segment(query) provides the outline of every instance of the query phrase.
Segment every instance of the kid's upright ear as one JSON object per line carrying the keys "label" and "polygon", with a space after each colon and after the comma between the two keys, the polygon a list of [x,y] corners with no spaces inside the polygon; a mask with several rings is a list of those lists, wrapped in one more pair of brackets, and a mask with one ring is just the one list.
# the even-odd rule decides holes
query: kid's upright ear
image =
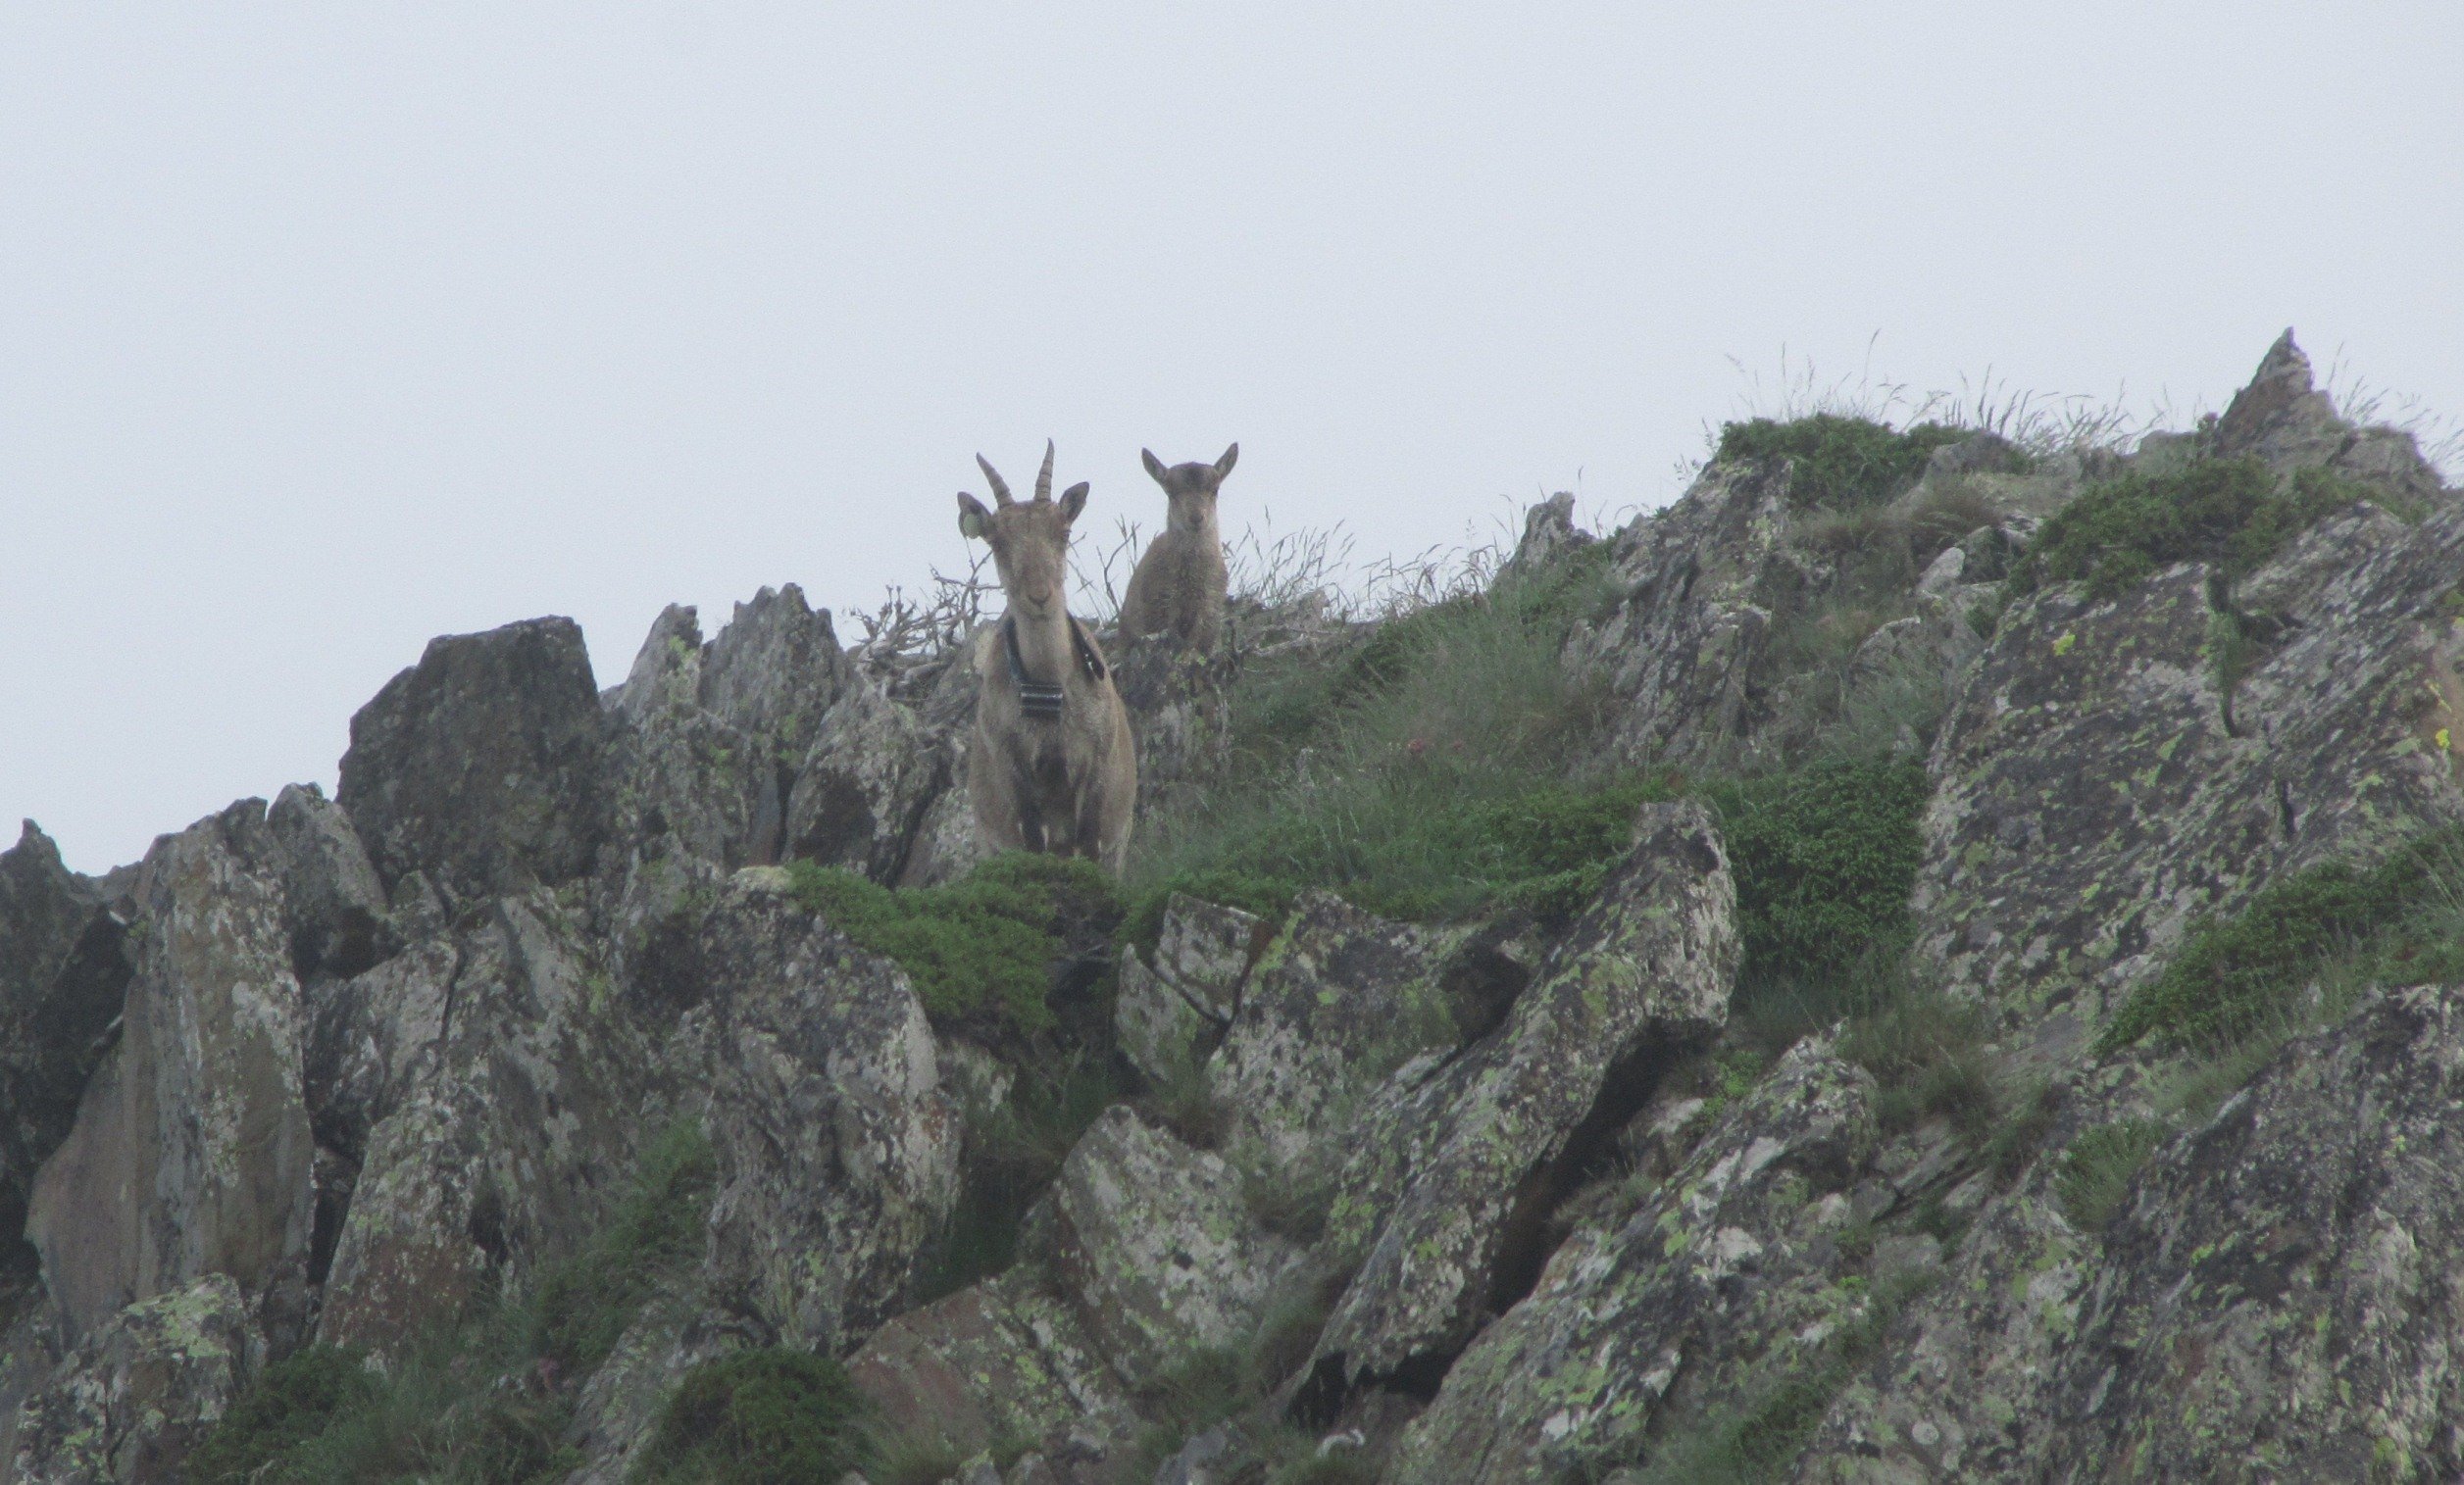
{"label": "kid's upright ear", "polygon": [[964,536],[977,539],[988,539],[991,516],[983,505],[969,493],[959,491],[957,498],[960,509],[959,526]]}
{"label": "kid's upright ear", "polygon": [[1166,476],[1166,468],[1151,451],[1141,448],[1141,455],[1145,470],[1159,483],[1164,483]]}
{"label": "kid's upright ear", "polygon": [[1066,489],[1059,502],[1059,507],[1066,522],[1074,523],[1084,508],[1090,488],[1088,482],[1081,482]]}
{"label": "kid's upright ear", "polygon": [[1238,446],[1235,442],[1230,445],[1214,466],[1219,481],[1231,472],[1236,462],[1238,454]]}

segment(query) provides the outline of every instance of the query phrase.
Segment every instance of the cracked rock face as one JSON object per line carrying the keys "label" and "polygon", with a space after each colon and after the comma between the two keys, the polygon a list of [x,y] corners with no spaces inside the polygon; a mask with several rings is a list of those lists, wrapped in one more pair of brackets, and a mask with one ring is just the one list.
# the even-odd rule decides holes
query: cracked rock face
{"label": "cracked rock face", "polygon": [[1144,1076],[1160,1083],[1203,1063],[1234,1018],[1252,960],[1262,951],[1266,925],[1258,916],[1175,893],[1167,906],[1156,949],[1151,955],[1127,950],[1121,963],[1115,1028],[1122,1051]]}
{"label": "cracked rock face", "polygon": [[929,808],[947,789],[950,755],[943,738],[913,712],[868,682],[852,689],[827,716],[803,764],[787,805],[784,855],[855,870],[883,882],[898,881]]}
{"label": "cracked rock face", "polygon": [[126,927],[62,863],[54,844],[28,821],[17,846],[0,855],[0,1230],[13,1234],[24,1229],[25,1207],[37,1169],[70,1133],[86,1080],[104,1054],[106,1032],[121,1011],[131,969],[126,957]]}
{"label": "cracked rock face", "polygon": [[305,1315],[312,1147],[301,1080],[303,1030],[300,987],[293,974],[280,880],[270,867],[262,802],[249,800],[158,843],[143,865],[135,894],[139,916],[121,1039],[85,1088],[73,1131],[36,1177],[26,1233],[42,1255],[45,1281],[72,1337],[86,1334],[127,1305],[219,1273],[230,1275],[273,1331],[294,1330]]}
{"label": "cracked rock face", "polygon": [[1429,1083],[1398,1077],[1406,1117],[1390,1117],[1374,1102],[1341,1177],[1333,1225],[1339,1236],[1380,1213],[1362,1266],[1320,1339],[1317,1367],[1339,1370],[1346,1380],[1400,1375],[1454,1355],[1504,1292],[1528,1281],[1538,1225],[1572,1179],[1561,1164],[1610,1136],[1647,1094],[1653,1065],[1721,1026],[1738,959],[1735,888],[1716,830],[1703,807],[1690,803],[1645,805],[1629,855],[1595,902],[1574,924],[1496,1032]]}
{"label": "cracked rock face", "polygon": [[1799,1045],[1705,1138],[1683,1167],[1624,1208],[1580,1229],[1552,1258],[1532,1294],[1489,1326],[1448,1371],[1434,1401],[1408,1429],[1384,1478],[1396,1485],[1437,1485],[1450,1481],[1549,1479],[1636,1460],[1673,1413],[1698,1415],[1742,1397],[1756,1377],[1819,1362],[1824,1341],[1872,1303],[1864,1288],[1840,1284],[1846,1266],[1834,1237],[1852,1217],[1844,1195],[1875,1142],[1872,1078],[1813,1040]]}

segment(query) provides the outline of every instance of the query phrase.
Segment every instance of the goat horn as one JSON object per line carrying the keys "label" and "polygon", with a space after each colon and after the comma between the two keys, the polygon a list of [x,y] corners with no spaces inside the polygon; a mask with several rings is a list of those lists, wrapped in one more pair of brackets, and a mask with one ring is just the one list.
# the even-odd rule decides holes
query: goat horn
{"label": "goat horn", "polygon": [[1015,502],[1005,481],[981,455],[977,454],[977,462],[990,484],[997,506],[1006,508]]}
{"label": "goat horn", "polygon": [[1038,502],[1050,502],[1054,461],[1054,447],[1052,441],[1047,439],[1047,449],[1035,486],[1034,500]]}

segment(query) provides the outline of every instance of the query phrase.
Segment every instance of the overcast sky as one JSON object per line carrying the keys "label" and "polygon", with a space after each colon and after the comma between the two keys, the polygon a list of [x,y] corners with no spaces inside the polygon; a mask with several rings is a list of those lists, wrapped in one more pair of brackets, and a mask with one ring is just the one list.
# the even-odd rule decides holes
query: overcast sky
{"label": "overcast sky", "polygon": [[1137,450],[1191,460],[1241,442],[1225,520],[1346,525],[1365,554],[1426,547],[1561,486],[1594,512],[1664,504],[1712,421],[1789,354],[1928,388],[1991,371],[2014,386],[2217,406],[2284,326],[2378,384],[2464,414],[2464,5],[1252,5],[1067,7],[418,4],[16,4],[0,11],[0,818],[34,816],[80,869],[102,870],[229,799],[333,775],[351,714],[433,636],[557,612],[583,623],[602,682],[619,679],[662,604],[694,602],[713,631],[732,600],[788,580],[839,611],[965,560],[953,503],[981,448],[1019,482],[1054,436],[1062,480],[1092,479],[1094,522],[1161,512]]}

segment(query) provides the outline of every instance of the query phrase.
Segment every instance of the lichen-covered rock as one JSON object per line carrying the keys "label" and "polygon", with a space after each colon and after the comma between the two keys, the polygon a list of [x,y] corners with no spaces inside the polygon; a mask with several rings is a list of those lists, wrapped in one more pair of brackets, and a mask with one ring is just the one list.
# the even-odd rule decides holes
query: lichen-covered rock
{"label": "lichen-covered rock", "polygon": [[320,1126],[347,1157],[354,1131],[365,1127],[365,1149],[334,1253],[319,1328],[327,1343],[383,1349],[398,1345],[427,1320],[449,1314],[488,1277],[518,1278],[586,1237],[630,1171],[639,1146],[659,1129],[668,1075],[626,1015],[573,916],[544,893],[503,900],[444,949],[426,944],[349,984],[348,993],[320,1008],[342,1021],[314,1038]]}
{"label": "lichen-covered rock", "polygon": [[1501,1292],[1511,1294],[1537,1267],[1537,1228],[1592,1144],[1606,1139],[1647,1095],[1654,1068],[1723,1024],[1738,960],[1735,892],[1716,828],[1703,807],[1689,803],[1645,805],[1636,822],[1634,844],[1594,904],[1572,926],[1497,1032],[1468,1052],[1436,1085],[1447,1090],[1442,1107],[1405,1093],[1409,1121],[1365,1116],[1339,1187],[1340,1221],[1381,1213],[1365,1262],[1325,1329],[1314,1367],[1339,1370],[1347,1381],[1411,1374],[1444,1361],[1468,1341]]}
{"label": "lichen-covered rock", "polygon": [[2050,1480],[2447,1480],[2464,1476],[2464,1365],[2453,1340],[2464,1328],[2464,1297],[2452,1279],[2454,1237],[2464,1229],[2464,1194],[2448,1176],[2464,1160],[2464,986],[2382,993],[2342,1024],[2295,1042],[2204,1126],[2162,1149],[2136,1180],[2135,1194],[2104,1237],[2104,1263],[2084,1292],[2075,1339],[2063,1349],[2049,1406]]}
{"label": "lichen-covered rock", "polygon": [[1453,1042],[1453,1024],[1437,980],[1448,934],[1375,917],[1326,892],[1303,893],[1283,927],[1251,968],[1238,1010],[1206,1070],[1209,1090],[1230,1115],[1235,1136],[1280,1164],[1300,1157],[1345,1094],[1371,1085],[1424,1048]]}
{"label": "lichen-covered rock", "polygon": [[1260,1226],[1244,1200],[1240,1173],[1213,1154],[1192,1149],[1169,1133],[1149,1126],[1126,1106],[1114,1106],[1082,1134],[1030,1222],[1029,1252],[1056,1290],[1071,1300],[1095,1346],[1132,1391],[1152,1386],[1192,1350],[1234,1346],[1247,1341],[1276,1283],[1299,1257],[1295,1250]]}
{"label": "lichen-covered rock", "polygon": [[1611,571],[1625,595],[1612,617],[1571,642],[1574,653],[1618,698],[1614,742],[1619,757],[1633,762],[1690,763],[1715,758],[1749,730],[1754,721],[1751,686],[1774,617],[1798,607],[1809,577],[1788,547],[1787,470],[1776,462],[1713,465],[1673,506],[1636,521],[1614,537]]}
{"label": "lichen-covered rock", "polygon": [[705,650],[697,686],[701,706],[748,735],[761,757],[789,768],[803,761],[828,712],[852,682],[853,668],[838,643],[830,611],[810,609],[800,588],[791,582],[777,590],[764,586],[750,603],[735,603],[730,620]]}
{"label": "lichen-covered rock", "polygon": [[104,1054],[105,1031],[120,1014],[131,969],[126,956],[125,926],[61,862],[55,845],[28,820],[16,847],[0,855],[0,1235],[23,1231],[26,1201],[37,1169],[69,1134],[87,1079]]}
{"label": "lichen-covered rock", "polygon": [[1572,492],[1560,491],[1526,510],[1523,530],[1515,548],[1499,569],[1501,580],[1511,574],[1519,577],[1536,574],[1563,557],[1592,544],[1599,538],[1574,524],[1575,496]]}
{"label": "lichen-covered rock", "polygon": [[625,1485],[642,1446],[650,1440],[668,1398],[693,1366],[739,1350],[747,1340],[699,1311],[687,1295],[664,1295],[654,1298],[620,1338],[608,1358],[579,1389],[565,1439],[582,1454],[583,1462],[565,1485]]}
{"label": "lichen-covered rock", "polygon": [[1131,950],[1121,960],[1115,1029],[1121,1050],[1143,1075],[1162,1082],[1203,1063],[1238,1012],[1241,986],[1261,949],[1266,922],[1258,916],[1175,893],[1168,903],[1153,955]]}
{"label": "lichen-covered rock", "polygon": [[957,1105],[941,1089],[935,1042],[920,1002],[896,965],[862,950],[791,901],[740,880],[709,915],[699,936],[700,998],[678,1041],[706,1047],[707,1127],[717,1158],[718,1187],[710,1212],[709,1283],[722,1307],[756,1320],[784,1343],[836,1352],[900,1308],[920,1252],[944,1224],[957,1200],[962,1135]]}
{"label": "lichen-covered rock", "polygon": [[231,1276],[274,1335],[291,1334],[304,1316],[311,1210],[311,1139],[301,1081],[303,1010],[261,801],[247,800],[155,844],[134,890],[140,913],[121,1038],[84,1090],[74,1129],[36,1177],[26,1233],[42,1255],[44,1279],[73,1338],[81,1337],[126,1306],[220,1272]]}
{"label": "lichen-covered rock", "polygon": [[941,736],[915,714],[872,683],[858,683],[826,717],[806,757],[788,802],[784,856],[851,868],[884,882],[898,881],[927,811],[947,784],[948,751]]}
{"label": "lichen-covered rock", "polygon": [[417,666],[396,675],[351,721],[351,746],[341,762],[338,797],[388,889],[416,869],[451,902],[472,902],[539,883],[554,885],[588,872],[607,825],[603,715],[580,631],[570,619],[552,617],[431,641]]}
{"label": "lichen-covered rock", "polygon": [[[755,745],[748,733],[701,706],[705,661],[694,609],[673,604],[657,619],[612,707],[611,770],[614,781],[613,838],[620,849],[636,858],[658,852],[670,839],[686,852],[725,868],[774,858],[783,810],[779,770]],[[758,839],[757,821],[767,820],[766,842]]]}
{"label": "lichen-covered rock", "polygon": [[2243,585],[2284,605],[2273,619],[2290,638],[2257,660],[2229,697],[2220,685],[2209,570],[2180,565],[2105,601],[2073,584],[2040,591],[2006,614],[1938,735],[1930,767],[1939,787],[1921,824],[1927,852],[1911,906],[1920,926],[1918,958],[1957,991],[1993,1003],[2049,1050],[2076,1045],[2170,949],[2198,913],[2231,911],[2272,873],[2344,854],[2367,854],[2423,825],[2464,818],[2464,767],[2437,738],[2464,718],[2464,631],[2443,609],[2464,568],[2464,512],[2449,510],[2409,527],[2363,508],[2324,522]]}
{"label": "lichen-covered rock", "polygon": [[890,1434],[941,1445],[960,1458],[1004,1441],[1032,1440],[1062,1485],[1131,1485],[1131,1449],[1143,1423],[1115,1373],[1098,1356],[1071,1305],[1037,1286],[1031,1269],[1022,1266],[897,1317],[880,1327],[848,1361],[850,1375]]}
{"label": "lichen-covered rock", "polygon": [[1384,1478],[1397,1485],[1522,1481],[1578,1476],[1636,1460],[1675,1417],[1698,1416],[1747,1396],[1751,1383],[1820,1366],[1827,1337],[1862,1314],[1869,1300],[1861,1285],[1848,1285],[1835,1234],[1853,1218],[1844,1191],[1860,1170],[1875,1135],[1872,1077],[1812,1040],[1798,1045],[1718,1126],[1678,1172],[1629,1208],[1581,1229],[1553,1256],[1533,1293],[1486,1329],[1447,1373],[1434,1401],[1407,1430]]}
{"label": "lichen-covered rock", "polygon": [[314,785],[288,785],[280,791],[267,815],[267,828],[276,850],[295,972],[303,982],[319,977],[347,977],[362,972],[398,950],[400,942],[389,916],[386,894],[349,818]]}
{"label": "lichen-covered rock", "polygon": [[2340,417],[2329,395],[2315,386],[2310,364],[2288,329],[2269,348],[2250,383],[2235,396],[2212,429],[2210,451],[2219,457],[2255,456],[2281,471],[2319,468],[2373,484],[2401,500],[2418,503],[2444,499],[2438,472],[2421,457],[2412,435],[2390,427],[2358,427]]}
{"label": "lichen-covered rock", "polygon": [[228,1275],[213,1274],[126,1307],[96,1327],[60,1365],[47,1387],[27,1400],[17,1433],[12,1479],[22,1485],[177,1485],[185,1456],[223,1414],[265,1357],[265,1343],[251,1319],[251,1304]]}

